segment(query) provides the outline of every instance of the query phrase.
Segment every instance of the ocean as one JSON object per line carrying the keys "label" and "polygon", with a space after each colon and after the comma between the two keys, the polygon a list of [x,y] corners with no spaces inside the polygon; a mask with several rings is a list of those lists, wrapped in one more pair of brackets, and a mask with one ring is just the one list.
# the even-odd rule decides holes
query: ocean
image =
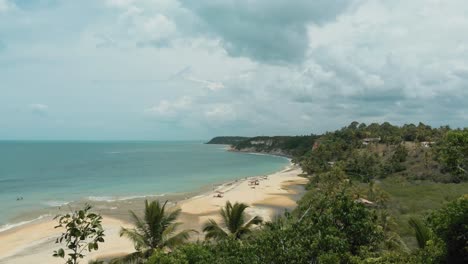
{"label": "ocean", "polygon": [[285,167],[290,162],[285,158],[266,155],[256,155],[226,151],[223,145],[207,145],[202,142],[91,142],[39,141],[2,141],[0,147],[0,231],[5,230],[15,225],[19,216],[41,209],[62,206],[75,201],[115,201],[147,196],[155,196],[176,193],[192,192],[210,185],[250,176],[270,174]]}

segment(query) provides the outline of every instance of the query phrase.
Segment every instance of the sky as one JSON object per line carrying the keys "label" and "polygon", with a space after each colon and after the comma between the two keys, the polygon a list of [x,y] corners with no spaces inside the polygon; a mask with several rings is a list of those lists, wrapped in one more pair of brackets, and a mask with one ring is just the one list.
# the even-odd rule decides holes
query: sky
{"label": "sky", "polygon": [[435,126],[467,127],[468,120],[468,1],[460,0],[172,0],[0,0],[0,139],[163,140],[207,139],[220,135],[293,135],[317,133],[340,128],[355,120],[366,123],[389,121],[396,124],[423,122]]}

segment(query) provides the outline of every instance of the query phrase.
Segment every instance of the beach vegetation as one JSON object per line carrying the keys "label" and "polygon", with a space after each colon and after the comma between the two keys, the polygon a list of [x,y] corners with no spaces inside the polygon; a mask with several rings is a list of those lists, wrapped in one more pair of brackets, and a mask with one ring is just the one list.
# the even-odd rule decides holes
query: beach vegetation
{"label": "beach vegetation", "polygon": [[417,242],[418,246],[422,249],[425,248],[428,242],[431,238],[431,232],[429,228],[419,219],[415,217],[411,217],[409,221],[410,226],[413,228]]}
{"label": "beach vegetation", "polygon": [[246,204],[240,203],[231,204],[228,200],[225,206],[220,210],[219,214],[222,220],[221,225],[214,220],[210,218],[207,223],[203,227],[203,232],[205,232],[205,238],[208,239],[222,240],[227,238],[240,239],[251,233],[253,227],[262,223],[262,218],[258,216],[253,216],[250,220],[246,221],[247,217],[245,211],[248,207]]}
{"label": "beach vegetation", "polygon": [[187,241],[192,233],[197,231],[191,230],[186,230],[178,231],[177,229],[182,223],[176,221],[182,211],[179,209],[170,211],[166,211],[167,201],[162,204],[158,201],[148,202],[146,199],[144,213],[143,217],[139,217],[135,212],[130,211],[130,215],[134,224],[135,228],[121,228],[120,235],[129,239],[133,242],[136,250],[135,252],[121,258],[116,259],[111,263],[141,263],[147,259],[157,250],[171,250]]}
{"label": "beach vegetation", "polygon": [[206,239],[202,241],[186,242],[191,229],[176,233],[176,227],[180,225],[176,220],[180,210],[169,213],[165,211],[166,203],[162,205],[157,202],[145,203],[144,218],[139,218],[134,212],[130,212],[136,228],[122,230],[121,235],[134,241],[136,252],[117,261],[136,263],[161,264],[256,263],[366,263],[370,264],[403,263],[468,263],[468,208],[467,183],[468,131],[459,129],[454,130],[447,126],[434,128],[424,124],[395,126],[387,122],[368,124],[353,122],[339,130],[318,135],[292,137],[218,138],[211,143],[222,143],[225,139],[238,151],[254,151],[291,156],[302,168],[309,181],[304,194],[293,211],[280,215],[269,222],[264,222],[258,217],[247,218],[246,204],[229,202],[219,211],[219,221],[211,219],[202,227]]}
{"label": "beach vegetation", "polygon": [[431,213],[428,218],[428,224],[439,239],[443,242],[445,254],[445,259],[446,263],[452,263],[456,264],[460,263],[468,263],[468,194],[465,195],[449,203],[442,208]]}
{"label": "beach vegetation", "polygon": [[84,258],[86,252],[91,252],[99,249],[99,244],[104,242],[104,231],[102,225],[102,217],[98,214],[91,212],[92,207],[89,205],[85,205],[83,209],[77,210],[67,214],[62,215],[58,215],[53,219],[58,219],[58,225],[54,228],[65,228],[65,230],[55,242],[60,244],[65,243],[65,248],[61,248],[53,252],[53,256],[66,259],[66,264],[74,264],[79,263],[79,260]]}

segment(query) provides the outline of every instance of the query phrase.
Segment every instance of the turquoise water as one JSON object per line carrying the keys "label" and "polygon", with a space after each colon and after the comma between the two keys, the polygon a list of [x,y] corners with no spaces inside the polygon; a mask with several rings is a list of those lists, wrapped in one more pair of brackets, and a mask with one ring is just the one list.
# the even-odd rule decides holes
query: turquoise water
{"label": "turquoise water", "polygon": [[[131,197],[193,191],[210,184],[244,177],[271,173],[279,170],[288,164],[288,159],[279,157],[228,152],[221,145],[206,145],[199,142],[0,142],[0,226],[10,223],[14,217],[30,210],[62,205],[70,202],[84,199],[93,200],[106,200],[125,199]],[[17,202],[18,197],[24,198]]]}

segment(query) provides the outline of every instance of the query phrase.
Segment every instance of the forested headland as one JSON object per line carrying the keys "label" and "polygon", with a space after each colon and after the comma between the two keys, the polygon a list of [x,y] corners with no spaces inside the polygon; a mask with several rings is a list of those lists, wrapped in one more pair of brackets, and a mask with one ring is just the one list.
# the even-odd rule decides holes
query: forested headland
{"label": "forested headland", "polygon": [[303,167],[303,177],[309,179],[304,196],[297,202],[297,207],[291,212],[286,211],[270,222],[264,222],[259,217],[247,215],[245,211],[247,205],[227,203],[220,211],[220,221],[209,220],[203,227],[203,240],[190,241],[191,229],[176,233],[178,210],[170,213],[164,211],[165,204],[147,203],[143,218],[139,218],[134,212],[135,229],[123,229],[121,234],[134,241],[136,253],[110,263],[186,264],[203,263],[239,264],[244,263],[369,263],[468,263],[468,129],[452,129],[448,126],[433,128],[425,124],[396,126],[389,123],[365,125],[356,121],[341,129],[321,135],[263,137],[218,137],[208,143],[229,144],[233,151],[251,151],[289,156],[296,165]]}
{"label": "forested headland", "polygon": [[[448,126],[434,128],[423,123],[398,126],[388,123],[367,125],[363,123],[354,122],[336,131],[318,135],[271,137],[254,137],[232,144],[232,149],[238,151],[252,151],[268,153],[282,153],[291,157],[293,161],[301,166],[309,180],[306,194],[298,203],[297,210],[279,219],[285,221],[299,217],[302,221],[309,216],[314,224],[323,224],[309,240],[300,235],[300,230],[295,238],[299,241],[308,240],[303,246],[302,250],[311,249],[310,255],[300,257],[291,263],[359,263],[463,263],[468,261],[468,150],[468,129],[452,129]],[[342,215],[335,215],[341,206],[342,199],[362,202],[365,212],[372,215],[368,223],[359,220],[341,219]],[[362,230],[366,237],[357,240],[363,241],[369,239],[365,244],[364,251],[355,251],[352,244],[347,244],[348,240],[359,237],[358,233],[351,235],[346,233],[346,227],[339,225],[342,221],[351,225],[368,224],[377,229]],[[321,247],[310,249],[314,245],[319,245],[326,236],[326,243]],[[333,223],[325,224],[322,220],[329,217]],[[330,229],[338,232],[334,234],[329,234]],[[290,231],[300,229],[298,225]],[[331,215],[321,215],[324,211]]]}

